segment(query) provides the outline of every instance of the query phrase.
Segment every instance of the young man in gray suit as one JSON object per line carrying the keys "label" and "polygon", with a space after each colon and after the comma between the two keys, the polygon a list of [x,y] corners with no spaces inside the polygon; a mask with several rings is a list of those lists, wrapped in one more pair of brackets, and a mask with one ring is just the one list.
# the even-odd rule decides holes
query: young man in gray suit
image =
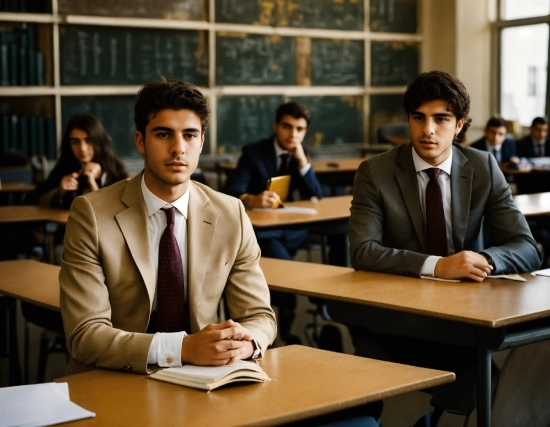
{"label": "young man in gray suit", "polygon": [[[470,99],[462,82],[447,73],[434,71],[419,75],[406,90],[403,105],[408,117],[411,142],[363,162],[355,177],[350,222],[350,255],[353,268],[417,277],[424,276],[445,279],[459,279],[480,282],[492,274],[520,273],[537,269],[541,262],[541,256],[524,217],[514,204],[509,187],[492,154],[457,144],[463,141],[471,120],[468,116]],[[467,414],[475,407],[475,348],[461,348],[393,335],[384,335],[360,329],[351,328],[358,354],[376,356],[382,354],[391,360],[454,371],[457,375],[456,383],[434,389],[432,402],[437,410],[435,424],[442,408]],[[479,247],[482,219],[491,230],[495,245],[487,248]]]}

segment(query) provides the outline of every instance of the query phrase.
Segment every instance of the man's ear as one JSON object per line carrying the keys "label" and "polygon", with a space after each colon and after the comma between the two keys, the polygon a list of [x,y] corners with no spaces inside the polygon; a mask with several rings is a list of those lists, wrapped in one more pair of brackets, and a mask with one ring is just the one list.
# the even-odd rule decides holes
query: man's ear
{"label": "man's ear", "polygon": [[205,135],[203,131],[201,134],[201,140],[200,151],[201,153],[203,148],[205,137]]}
{"label": "man's ear", "polygon": [[458,135],[462,129],[465,123],[466,119],[465,118],[461,118],[463,119],[458,120],[455,129],[455,135]]}
{"label": "man's ear", "polygon": [[136,148],[141,154],[145,154],[145,139],[143,135],[140,131],[136,131],[134,136]]}

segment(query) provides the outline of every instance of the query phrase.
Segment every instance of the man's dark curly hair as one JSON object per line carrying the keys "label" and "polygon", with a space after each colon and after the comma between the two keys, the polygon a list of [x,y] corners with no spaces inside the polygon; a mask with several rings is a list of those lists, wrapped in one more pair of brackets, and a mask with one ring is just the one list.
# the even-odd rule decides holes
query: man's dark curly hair
{"label": "man's dark curly hair", "polygon": [[145,136],[145,130],[150,118],[160,111],[166,109],[180,110],[185,109],[195,112],[198,116],[201,122],[203,135],[206,130],[210,119],[210,109],[207,100],[195,86],[182,80],[167,80],[162,77],[160,81],[147,84],[142,87],[139,91],[134,110],[134,121],[138,132]]}
{"label": "man's dark curly hair", "polygon": [[440,71],[433,71],[419,74],[408,87],[404,95],[403,106],[408,115],[417,109],[424,103],[436,100],[441,100],[446,103],[447,109],[455,115],[457,120],[465,119],[464,125],[459,134],[455,136],[454,142],[459,143],[464,141],[466,132],[471,123],[471,118],[468,116],[470,107],[470,98],[465,86],[460,80],[448,73]]}

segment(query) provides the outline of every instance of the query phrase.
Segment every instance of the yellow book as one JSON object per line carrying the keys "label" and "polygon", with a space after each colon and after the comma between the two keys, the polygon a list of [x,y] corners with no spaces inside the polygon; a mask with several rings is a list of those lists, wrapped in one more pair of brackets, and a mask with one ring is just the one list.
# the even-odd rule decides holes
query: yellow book
{"label": "yellow book", "polygon": [[268,180],[267,187],[267,191],[272,191],[278,194],[280,198],[272,207],[274,208],[283,207],[283,202],[287,201],[289,191],[291,176],[289,175],[280,176],[274,177]]}

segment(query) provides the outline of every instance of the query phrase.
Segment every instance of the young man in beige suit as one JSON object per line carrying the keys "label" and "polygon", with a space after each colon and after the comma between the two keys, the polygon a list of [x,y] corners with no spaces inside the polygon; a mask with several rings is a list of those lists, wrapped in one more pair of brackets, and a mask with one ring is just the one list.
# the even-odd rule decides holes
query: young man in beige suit
{"label": "young man in beige suit", "polygon": [[[183,362],[202,365],[220,365],[261,355],[272,342],[276,334],[275,318],[270,303],[268,287],[259,265],[260,253],[252,227],[241,202],[189,179],[197,166],[210,113],[206,98],[190,84],[175,79],[146,85],[140,90],[135,106],[136,146],[144,158],[144,171],[133,178],[78,198],[72,204],[65,237],[61,273],[61,309],[70,357],[67,374],[94,368],[104,368],[150,374],[159,367],[181,366]],[[218,308],[222,295],[227,303],[231,320],[219,323]],[[170,256],[159,256],[168,229],[172,230],[169,240]],[[166,326],[173,316],[181,326]],[[181,309],[173,310],[174,298]],[[161,276],[178,278],[161,280]]]}

